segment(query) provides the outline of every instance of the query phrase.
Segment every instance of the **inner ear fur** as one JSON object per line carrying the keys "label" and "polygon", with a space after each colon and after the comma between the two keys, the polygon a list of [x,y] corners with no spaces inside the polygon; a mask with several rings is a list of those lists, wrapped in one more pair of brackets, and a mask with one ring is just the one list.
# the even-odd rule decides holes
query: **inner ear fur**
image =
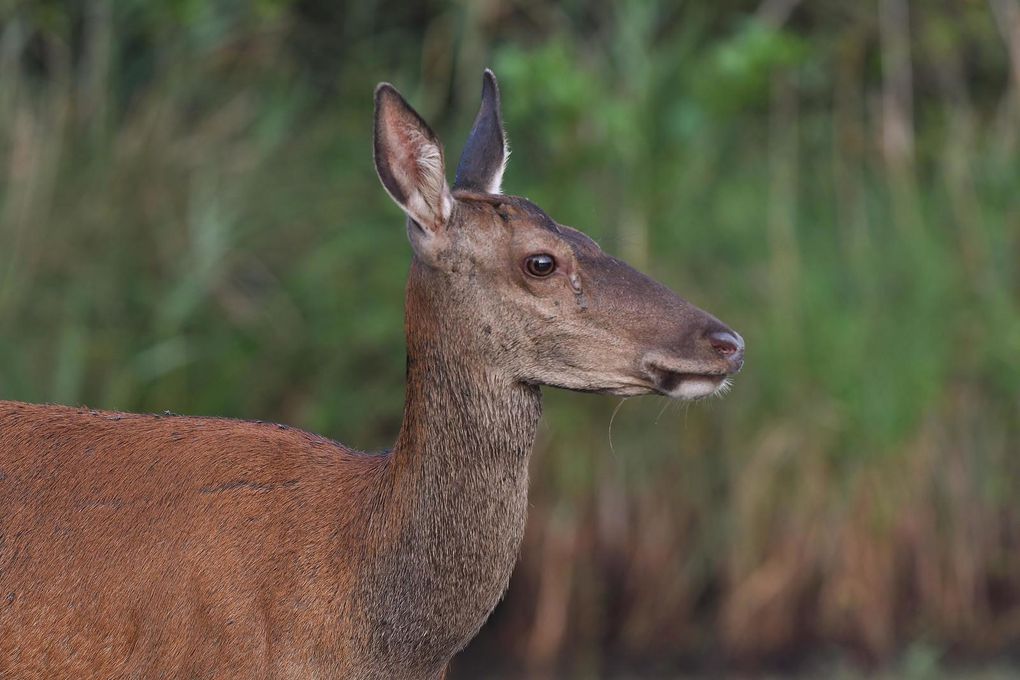
{"label": "inner ear fur", "polygon": [[376,88],[375,104],[374,154],[376,170],[383,185],[392,198],[416,224],[425,230],[435,233],[446,224],[452,211],[453,200],[445,178],[445,166],[442,146],[434,132],[391,84],[383,83]]}

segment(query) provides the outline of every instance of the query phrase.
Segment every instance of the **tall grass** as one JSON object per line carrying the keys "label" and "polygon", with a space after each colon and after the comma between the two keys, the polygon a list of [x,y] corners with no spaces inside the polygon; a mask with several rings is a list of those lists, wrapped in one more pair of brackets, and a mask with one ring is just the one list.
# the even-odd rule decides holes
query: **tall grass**
{"label": "tall grass", "polygon": [[550,392],[533,468],[532,510],[522,559],[507,600],[459,665],[466,674],[480,663],[591,676],[624,666],[648,671],[736,663],[752,668],[834,655],[865,662],[995,657],[1020,643],[1020,159],[1020,9],[1007,0],[964,5],[883,0],[876,6],[778,3],[708,6],[637,2],[606,6],[521,2],[510,11],[490,3],[346,6],[267,4],[252,10],[180,2],[159,10],[135,3],[90,3],[83,12],[29,5],[7,13],[0,35],[0,397],[125,409],[232,415],[289,421],[366,448],[387,446],[399,421],[402,377],[402,286],[409,255],[397,212],[376,184],[370,158],[371,90],[377,79],[394,80],[438,127],[454,159],[476,105],[480,67],[491,62],[500,77],[513,153],[505,184],[639,265],[740,330],[749,343],[747,366],[726,401],[683,406],[652,399],[618,400]]}

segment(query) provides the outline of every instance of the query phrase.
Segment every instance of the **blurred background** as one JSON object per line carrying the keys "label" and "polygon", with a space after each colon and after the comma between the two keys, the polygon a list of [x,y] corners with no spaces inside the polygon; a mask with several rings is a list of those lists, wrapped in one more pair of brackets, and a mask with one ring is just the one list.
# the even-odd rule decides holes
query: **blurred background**
{"label": "blurred background", "polygon": [[410,257],[401,214],[378,184],[371,159],[372,90],[379,80],[393,81],[439,132],[453,166],[478,106],[482,68],[490,65],[499,77],[513,155],[504,183],[726,321],[748,339],[747,365],[726,399],[686,406],[654,398],[625,400],[546,390],[547,411],[533,458],[532,505],[525,544],[509,593],[481,634],[454,663],[452,677],[716,677],[722,675],[844,677],[1016,677],[1020,665],[1020,0],[720,0],[704,2],[492,0],[1,1],[0,6],[0,397],[117,409],[225,415],[288,422],[366,449],[388,447],[400,423],[404,369],[403,286]]}

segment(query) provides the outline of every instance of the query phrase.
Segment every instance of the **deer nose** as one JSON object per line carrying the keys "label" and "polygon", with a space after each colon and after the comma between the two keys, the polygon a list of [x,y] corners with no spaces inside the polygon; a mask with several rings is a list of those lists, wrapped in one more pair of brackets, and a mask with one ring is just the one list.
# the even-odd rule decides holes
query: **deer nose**
{"label": "deer nose", "polygon": [[738,370],[742,365],[745,345],[741,336],[733,331],[727,330],[715,330],[707,333],[706,337],[714,352],[726,360],[733,366],[734,370]]}

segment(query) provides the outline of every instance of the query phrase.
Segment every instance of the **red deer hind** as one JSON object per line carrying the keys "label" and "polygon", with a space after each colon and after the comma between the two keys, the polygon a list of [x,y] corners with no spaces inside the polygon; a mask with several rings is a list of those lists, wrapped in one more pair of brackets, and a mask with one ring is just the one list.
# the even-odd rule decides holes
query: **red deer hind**
{"label": "red deer hind", "polygon": [[380,84],[375,93],[374,165],[386,190],[407,215],[406,229],[414,253],[406,291],[407,383],[403,421],[392,450],[366,454],[322,437],[280,425],[215,418],[126,414],[0,401],[0,678],[436,678],[478,631],[506,589],[525,528],[529,458],[541,409],[541,385],[616,395],[660,394],[690,400],[717,393],[743,362],[743,340],[721,322],[609,254],[583,233],[557,223],[529,200],[500,193],[507,155],[496,79],[485,71],[481,106],[450,188],[446,181],[443,150],[433,131],[390,84]]}

